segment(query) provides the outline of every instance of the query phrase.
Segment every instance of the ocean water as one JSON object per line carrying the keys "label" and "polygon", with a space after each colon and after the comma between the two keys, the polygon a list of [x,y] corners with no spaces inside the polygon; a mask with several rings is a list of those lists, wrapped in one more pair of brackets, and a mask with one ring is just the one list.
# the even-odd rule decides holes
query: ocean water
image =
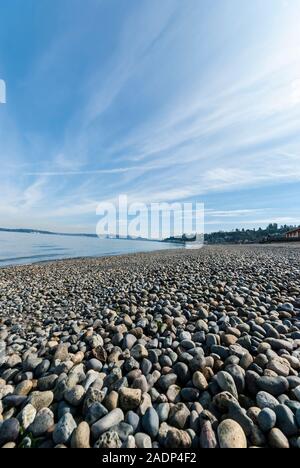
{"label": "ocean water", "polygon": [[13,265],[29,264],[43,261],[72,258],[81,257],[97,257],[113,255],[119,255],[128,253],[145,252],[176,248],[180,247],[177,245],[157,242],[116,239],[104,239],[84,237],[57,236],[51,235],[0,232],[0,268],[4,266]]}

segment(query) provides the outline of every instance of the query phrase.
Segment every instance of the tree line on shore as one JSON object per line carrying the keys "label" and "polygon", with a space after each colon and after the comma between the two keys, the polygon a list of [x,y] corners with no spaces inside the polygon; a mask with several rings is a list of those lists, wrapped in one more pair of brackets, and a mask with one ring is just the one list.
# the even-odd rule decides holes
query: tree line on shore
{"label": "tree line on shore", "polygon": [[240,229],[236,229],[228,232],[224,231],[215,232],[209,233],[204,235],[205,242],[210,244],[225,243],[257,243],[261,242],[268,241],[280,240],[285,238],[286,233],[296,228],[297,226],[282,225],[280,226],[276,223],[270,223],[266,228]]}

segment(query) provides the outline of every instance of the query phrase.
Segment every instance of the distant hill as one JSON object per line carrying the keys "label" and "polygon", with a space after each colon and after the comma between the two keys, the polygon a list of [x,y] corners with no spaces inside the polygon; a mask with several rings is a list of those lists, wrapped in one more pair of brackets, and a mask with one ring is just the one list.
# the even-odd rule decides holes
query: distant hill
{"label": "distant hill", "polygon": [[27,234],[33,234],[54,235],[70,236],[75,237],[97,237],[97,235],[95,234],[81,233],[64,233],[48,231],[31,229],[18,229],[4,228],[0,228],[0,232],[22,233]]}
{"label": "distant hill", "polygon": [[97,238],[97,237],[105,239],[123,239],[128,240],[149,241],[153,242],[156,241],[161,242],[158,240],[154,240],[146,238],[140,237],[135,237],[129,236],[125,237],[115,236],[111,236],[107,235],[99,236],[97,234],[83,233],[71,233],[57,232],[42,230],[20,228],[20,229],[14,228],[16,229],[8,228],[0,228],[0,232],[18,233],[29,234],[35,234],[48,235],[59,236],[80,237]]}

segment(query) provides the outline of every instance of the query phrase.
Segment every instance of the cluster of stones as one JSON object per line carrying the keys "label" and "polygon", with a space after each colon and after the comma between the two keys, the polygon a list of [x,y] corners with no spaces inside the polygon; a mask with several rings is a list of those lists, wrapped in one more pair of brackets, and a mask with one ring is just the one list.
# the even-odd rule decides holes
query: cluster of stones
{"label": "cluster of stones", "polygon": [[62,447],[79,448],[245,448],[249,447],[300,448],[300,250],[291,248],[243,247],[208,247],[199,251],[179,251],[144,254],[108,259],[70,261],[0,270],[0,448],[42,448]]}

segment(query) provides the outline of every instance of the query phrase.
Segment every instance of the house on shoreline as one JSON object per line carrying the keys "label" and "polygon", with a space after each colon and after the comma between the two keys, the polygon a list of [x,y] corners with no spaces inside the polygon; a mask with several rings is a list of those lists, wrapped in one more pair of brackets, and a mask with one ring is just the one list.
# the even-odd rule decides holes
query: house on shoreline
{"label": "house on shoreline", "polygon": [[300,240],[300,227],[299,227],[297,228],[296,228],[286,233],[286,239],[291,240],[291,239],[295,239]]}

